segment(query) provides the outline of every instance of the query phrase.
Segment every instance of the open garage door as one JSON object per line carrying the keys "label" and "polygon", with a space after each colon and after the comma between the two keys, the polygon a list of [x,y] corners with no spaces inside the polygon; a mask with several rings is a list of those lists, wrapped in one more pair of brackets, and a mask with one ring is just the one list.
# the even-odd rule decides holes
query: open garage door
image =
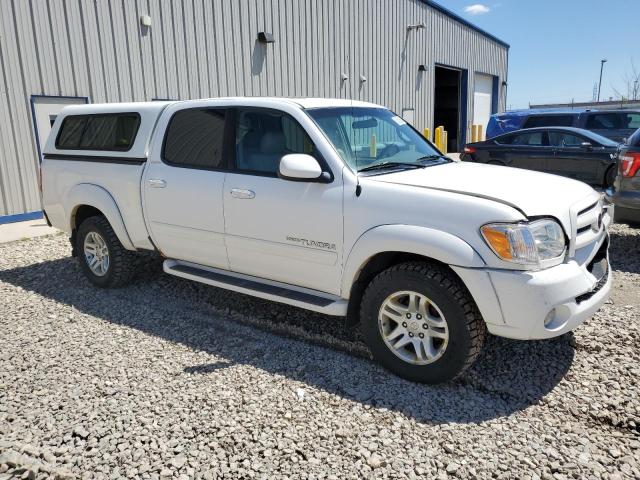
{"label": "open garage door", "polygon": [[493,98],[492,99],[494,77],[490,75],[475,73],[473,105],[473,125],[482,125],[482,138],[479,140],[484,140],[487,126],[490,116],[492,112]]}
{"label": "open garage door", "polygon": [[461,137],[461,125],[463,121],[461,109],[462,99],[462,70],[441,66],[435,66],[435,73],[434,104],[434,118],[433,129],[443,125],[448,134],[448,143],[447,148],[449,152],[458,152],[464,141]]}

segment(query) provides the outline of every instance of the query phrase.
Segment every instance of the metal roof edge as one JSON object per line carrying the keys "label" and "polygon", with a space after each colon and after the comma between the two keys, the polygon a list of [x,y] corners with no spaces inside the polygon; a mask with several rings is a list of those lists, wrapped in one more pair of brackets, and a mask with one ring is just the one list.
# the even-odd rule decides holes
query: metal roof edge
{"label": "metal roof edge", "polygon": [[437,3],[432,0],[419,0],[423,3],[433,8],[460,23],[476,31],[486,37],[494,41],[500,45],[510,50],[510,45],[507,43],[472,23],[450,10]]}

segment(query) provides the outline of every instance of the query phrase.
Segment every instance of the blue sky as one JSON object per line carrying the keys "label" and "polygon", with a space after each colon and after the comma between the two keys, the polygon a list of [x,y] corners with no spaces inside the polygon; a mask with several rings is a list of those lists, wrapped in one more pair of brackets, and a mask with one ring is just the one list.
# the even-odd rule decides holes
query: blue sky
{"label": "blue sky", "polygon": [[[602,83],[601,98],[615,97],[614,88],[621,90],[625,84],[623,78],[626,73],[631,73],[631,60],[640,71],[640,0],[499,0],[493,1],[435,0],[445,7],[510,44],[507,108],[526,108],[530,103],[569,102],[573,98],[577,101],[588,101],[592,99],[594,83],[598,81],[601,59],[606,58]],[[475,14],[465,12],[465,7],[476,5],[472,10]]]}

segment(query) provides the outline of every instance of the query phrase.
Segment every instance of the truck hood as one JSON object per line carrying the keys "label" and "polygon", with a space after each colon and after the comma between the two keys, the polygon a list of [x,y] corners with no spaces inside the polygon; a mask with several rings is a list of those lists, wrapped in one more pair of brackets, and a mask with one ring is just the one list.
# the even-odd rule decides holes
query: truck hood
{"label": "truck hood", "polygon": [[585,183],[555,175],[509,167],[462,162],[453,162],[426,168],[367,177],[368,180],[432,189],[479,197],[509,205],[523,213],[526,217],[549,216],[554,217],[561,221],[566,231],[570,232],[570,208],[580,201],[597,201],[600,195]]}

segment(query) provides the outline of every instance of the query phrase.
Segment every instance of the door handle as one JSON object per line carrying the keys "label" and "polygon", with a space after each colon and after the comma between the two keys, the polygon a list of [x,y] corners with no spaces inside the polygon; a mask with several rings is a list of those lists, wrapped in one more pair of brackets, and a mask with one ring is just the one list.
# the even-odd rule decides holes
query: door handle
{"label": "door handle", "polygon": [[245,189],[241,189],[233,188],[230,193],[232,197],[240,199],[251,199],[255,198],[255,192]]}
{"label": "door handle", "polygon": [[148,179],[149,186],[153,188],[165,188],[167,184],[165,183],[167,182],[161,179],[150,179],[149,181]]}

